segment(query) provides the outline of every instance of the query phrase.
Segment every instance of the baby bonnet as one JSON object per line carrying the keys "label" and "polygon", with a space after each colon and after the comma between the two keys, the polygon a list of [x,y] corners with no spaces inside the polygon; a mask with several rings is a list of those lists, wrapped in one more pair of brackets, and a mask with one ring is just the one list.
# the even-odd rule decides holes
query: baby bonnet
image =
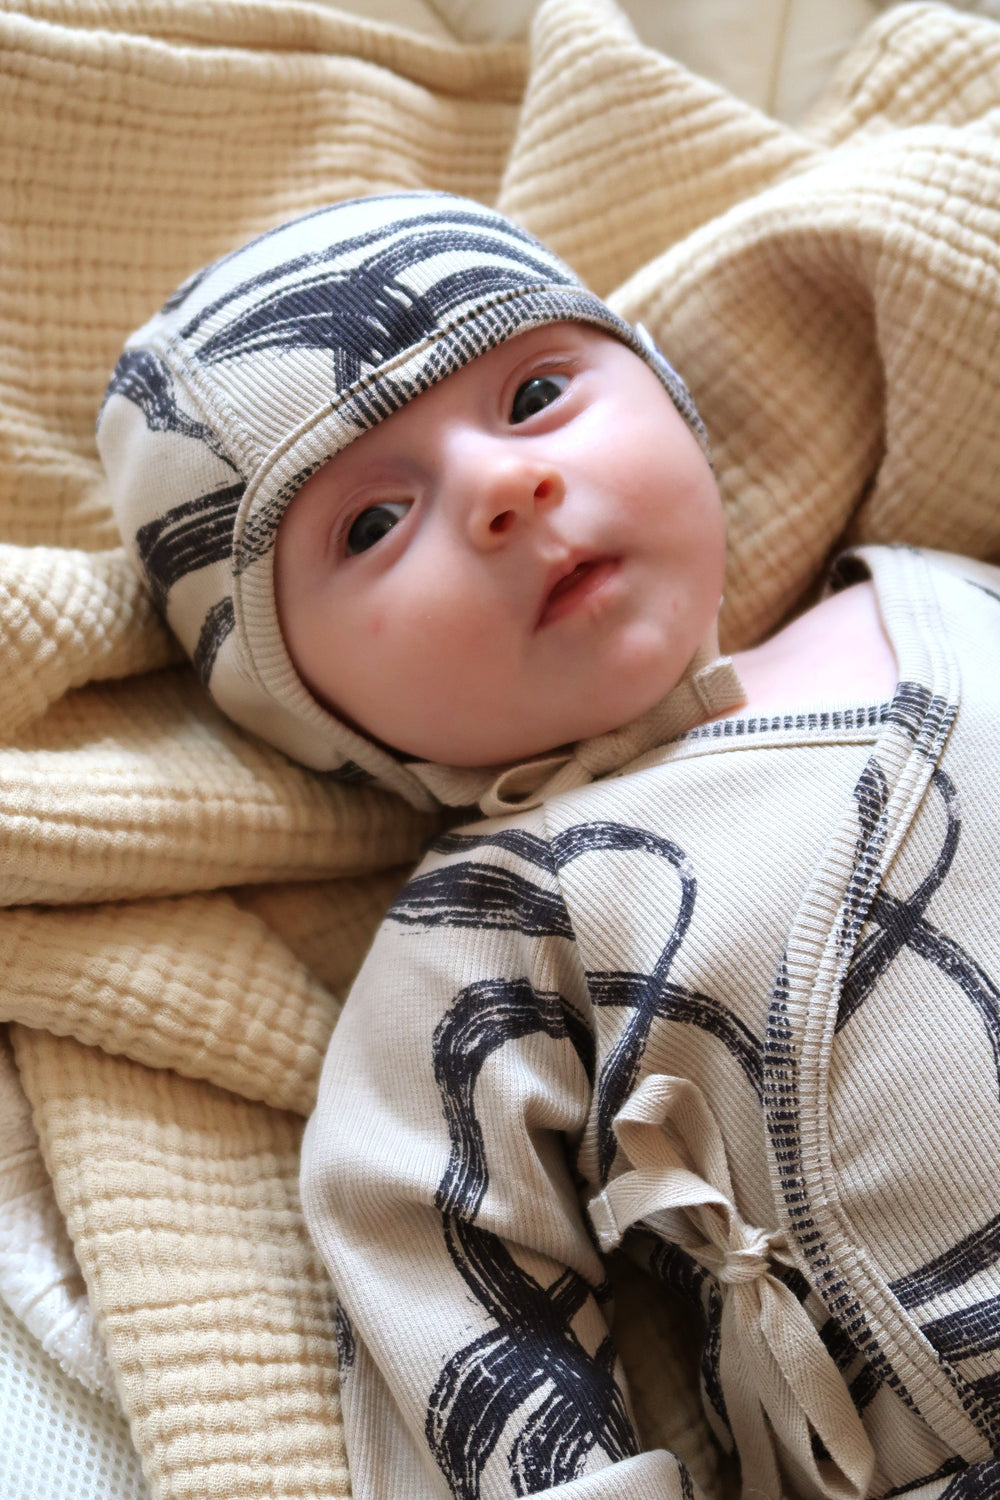
{"label": "baby bonnet", "polygon": [[703,445],[705,432],[686,388],[643,330],[636,331],[589,291],[567,266],[515,223],[478,203],[442,193],[402,192],[335,203],[283,224],[196,273],[129,339],[111,379],[98,420],[97,439],[118,526],[151,593],[213,699],[230,718],[303,764],[352,782],[376,781],[421,807],[434,801],[416,767],[347,726],[311,695],[291,663],[277,622],[272,569],[275,534],[285,508],[305,480],[352,441],[432,385],[497,345],[528,329],[567,320],[592,325],[617,337],[650,365]]}

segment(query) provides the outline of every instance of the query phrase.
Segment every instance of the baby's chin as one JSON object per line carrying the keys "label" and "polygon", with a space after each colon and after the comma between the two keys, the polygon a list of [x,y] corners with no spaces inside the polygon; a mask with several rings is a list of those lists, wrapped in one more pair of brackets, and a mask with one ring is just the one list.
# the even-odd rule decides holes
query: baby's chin
{"label": "baby's chin", "polygon": [[432,734],[412,740],[410,744],[422,748],[395,750],[407,759],[429,762],[465,770],[485,770],[568,753],[574,745],[623,729],[654,707],[676,684],[676,678],[666,688],[638,697],[628,711],[576,712],[534,734],[511,735],[508,729],[483,733],[483,723],[478,724],[470,735]]}
{"label": "baby's chin", "polygon": [[502,684],[466,684],[467,692],[449,695],[436,683],[423,695],[401,693],[369,710],[365,721],[351,720],[340,706],[340,717],[398,757],[467,770],[486,770],[563,754],[577,744],[625,729],[661,703],[680,683],[701,642],[690,630],[683,635],[640,621],[621,637],[615,652],[587,663],[591,670],[575,675],[566,671],[553,682],[552,673],[529,686],[519,683],[513,692],[505,692]]}

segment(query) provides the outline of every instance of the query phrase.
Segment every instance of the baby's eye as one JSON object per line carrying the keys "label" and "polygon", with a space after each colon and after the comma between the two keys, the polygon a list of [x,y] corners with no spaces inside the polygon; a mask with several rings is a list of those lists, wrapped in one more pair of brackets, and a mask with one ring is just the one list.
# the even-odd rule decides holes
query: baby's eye
{"label": "baby's eye", "polygon": [[515,393],[512,404],[510,418],[512,424],[517,424],[526,420],[553,402],[566,388],[569,382],[568,376],[560,374],[548,374],[534,377],[522,384]]}
{"label": "baby's eye", "polygon": [[374,546],[404,517],[410,506],[411,501],[397,502],[384,502],[368,507],[359,514],[348,530],[345,547],[347,555],[356,555]]}

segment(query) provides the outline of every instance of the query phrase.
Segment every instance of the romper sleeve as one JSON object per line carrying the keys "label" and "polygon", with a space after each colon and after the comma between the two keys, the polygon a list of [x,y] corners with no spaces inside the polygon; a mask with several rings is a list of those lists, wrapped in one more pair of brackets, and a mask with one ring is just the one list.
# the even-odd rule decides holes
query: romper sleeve
{"label": "romper sleeve", "polygon": [[667,1451],[640,1452],[621,1369],[606,1323],[609,1284],[576,1195],[571,1154],[586,1125],[592,1089],[594,1038],[586,985],[548,844],[529,816],[515,826],[496,824],[442,838],[388,913],[337,1025],[303,1148],[302,1194],[307,1223],[336,1286],[342,1396],[353,1491],[358,1500],[498,1500],[533,1494],[555,1500],[694,1500],[699,1493],[681,1462]]}

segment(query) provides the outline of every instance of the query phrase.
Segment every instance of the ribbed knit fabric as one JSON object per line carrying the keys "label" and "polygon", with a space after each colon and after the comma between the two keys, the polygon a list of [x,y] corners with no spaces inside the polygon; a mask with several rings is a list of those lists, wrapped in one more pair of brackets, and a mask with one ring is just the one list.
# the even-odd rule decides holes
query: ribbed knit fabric
{"label": "ribbed knit fabric", "polygon": [[[751,641],[808,592],[847,525],[863,538],[938,544],[984,556],[1000,552],[998,384],[1000,180],[993,112],[1000,103],[1000,32],[992,23],[923,3],[887,12],[860,46],[807,131],[785,129],[635,44],[617,11],[600,0],[550,0],[539,14],[531,50],[451,47],[349,20],[308,4],[30,0],[0,13],[4,274],[0,282],[0,903],[0,1017],[18,1020],[17,1060],[122,1401],[157,1498],[346,1495],[325,1287],[297,1212],[294,1120],[311,1105],[321,1051],[351,970],[378,923],[392,881],[377,874],[414,861],[432,823],[385,794],[327,782],[230,729],[177,658],[118,552],[92,430],[122,340],[190,271],[298,212],[366,191],[439,188],[496,204],[543,239],[628,320],[644,322],[686,377],[709,428],[732,538],[722,647]],[[207,1347],[215,1359],[201,1383],[188,1378]]]}

